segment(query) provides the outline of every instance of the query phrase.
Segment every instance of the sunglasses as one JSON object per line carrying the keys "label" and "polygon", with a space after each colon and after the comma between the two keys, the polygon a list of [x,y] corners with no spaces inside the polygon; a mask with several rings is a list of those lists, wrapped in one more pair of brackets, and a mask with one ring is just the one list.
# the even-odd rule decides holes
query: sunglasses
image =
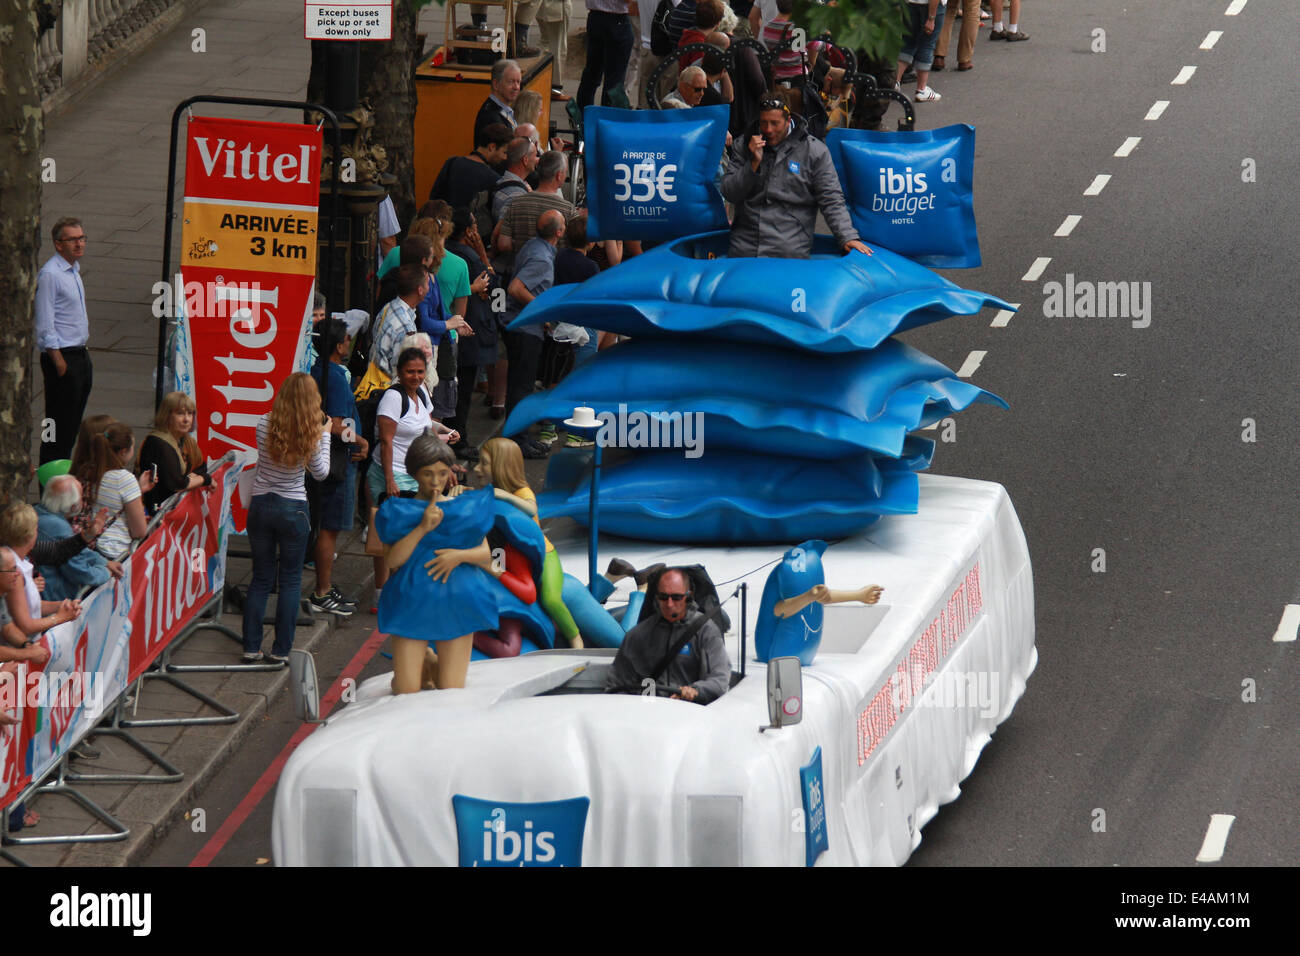
{"label": "sunglasses", "polygon": [[671,601],[675,602],[684,600],[688,595],[685,593],[675,593],[657,592],[656,597],[658,601],[665,602]]}

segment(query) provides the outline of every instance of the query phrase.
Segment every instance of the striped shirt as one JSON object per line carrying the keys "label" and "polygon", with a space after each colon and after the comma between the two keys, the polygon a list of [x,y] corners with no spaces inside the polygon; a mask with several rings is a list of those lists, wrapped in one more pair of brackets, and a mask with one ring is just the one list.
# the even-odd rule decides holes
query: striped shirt
{"label": "striped shirt", "polygon": [[[772,65],[772,76],[774,81],[789,80],[803,75],[804,71],[802,54],[791,49],[787,49],[780,54]],[[793,24],[788,20],[773,20],[763,25],[761,37],[763,42],[769,50],[773,50],[782,43],[793,29]]]}
{"label": "striped shirt", "polygon": [[256,432],[258,453],[258,460],[252,484],[251,496],[270,493],[289,499],[307,501],[303,472],[308,469],[316,480],[323,480],[328,477],[330,465],[330,436],[328,430],[324,428],[311,459],[305,466],[301,464],[286,466],[274,461],[266,450],[269,413],[259,419]]}

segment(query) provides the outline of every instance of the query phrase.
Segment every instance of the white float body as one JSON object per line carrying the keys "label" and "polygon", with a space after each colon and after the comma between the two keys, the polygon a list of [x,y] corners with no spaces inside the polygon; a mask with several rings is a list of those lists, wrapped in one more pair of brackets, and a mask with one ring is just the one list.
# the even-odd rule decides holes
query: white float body
{"label": "white float body", "polygon": [[[618,555],[641,567],[654,561],[705,565],[724,600],[742,579],[749,583],[747,677],[710,706],[650,697],[567,693],[538,696],[567,682],[598,682],[612,651],[545,653],[471,664],[465,689],[391,697],[387,675],[367,680],[351,703],[303,742],[284,768],[276,796],[272,843],[277,864],[456,865],[461,858],[453,794],[517,804],[589,797],[581,848],[582,865],[804,865],[808,860],[801,770],[820,746],[827,850],[815,858],[818,865],[901,865],[919,844],[921,828],[959,789],[997,725],[1009,716],[1036,664],[1032,572],[1022,528],[1004,488],[992,483],[922,474],[918,515],[885,518],[862,535],[830,545],[823,558],[826,584],[837,590],[879,583],[885,590],[879,606],[828,606],[821,649],[812,666],[803,669],[803,719],[799,724],[759,733],[768,720],[765,665],[753,661],[754,624],[765,579],[782,550],[779,546],[713,549],[602,539],[602,562]],[[568,571],[585,578],[586,536],[578,529],[554,540]],[[725,603],[734,623],[726,642],[738,670],[738,603]]]}

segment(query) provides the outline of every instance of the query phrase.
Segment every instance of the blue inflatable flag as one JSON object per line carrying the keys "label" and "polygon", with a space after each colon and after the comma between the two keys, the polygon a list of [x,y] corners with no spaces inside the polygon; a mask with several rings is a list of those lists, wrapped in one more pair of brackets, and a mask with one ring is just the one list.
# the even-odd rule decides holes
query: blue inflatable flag
{"label": "blue inflatable flag", "polygon": [[588,236],[592,239],[627,239],[663,241],[708,230],[728,228],[724,203],[715,181],[725,142],[730,111],[728,106],[699,107],[682,110],[631,110],[590,106],[583,113],[585,173],[587,178]]}
{"label": "blue inflatable flag", "polygon": [[831,130],[826,139],[854,226],[868,245],[879,245],[933,268],[974,268],[981,264],[973,201],[974,127],[961,124],[917,132],[880,132],[839,128]]}

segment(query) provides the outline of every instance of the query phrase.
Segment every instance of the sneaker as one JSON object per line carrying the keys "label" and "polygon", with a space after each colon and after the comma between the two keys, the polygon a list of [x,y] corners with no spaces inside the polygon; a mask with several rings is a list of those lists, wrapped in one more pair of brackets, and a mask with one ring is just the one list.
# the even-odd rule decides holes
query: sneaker
{"label": "sneaker", "polygon": [[554,424],[545,424],[540,428],[536,438],[537,443],[549,446],[557,440],[558,435]]}
{"label": "sneaker", "polygon": [[335,598],[338,602],[355,610],[358,605],[357,601],[347,597],[338,591],[337,587],[331,587],[329,594]]}
{"label": "sneaker", "polygon": [[323,595],[311,595],[308,602],[311,610],[320,613],[328,613],[343,617],[347,617],[351,615],[354,609],[338,600],[333,593],[327,593]]}
{"label": "sneaker", "polygon": [[917,75],[915,71],[912,67],[907,67],[902,75],[901,80],[902,83],[913,83],[917,80]]}
{"label": "sneaker", "polygon": [[941,99],[941,95],[928,86],[923,89],[917,91],[915,98],[917,102],[937,101]]}
{"label": "sneaker", "polygon": [[244,653],[241,658],[241,664],[256,664],[264,662],[264,656],[262,652],[258,651],[259,652],[248,653]]}
{"label": "sneaker", "polygon": [[534,460],[548,457],[549,451],[549,447],[536,442],[528,441],[520,445],[521,454],[526,459],[530,459]]}
{"label": "sneaker", "polygon": [[266,652],[263,656],[265,663],[277,666],[283,666],[287,664],[288,656],[279,656],[272,652]]}
{"label": "sneaker", "polygon": [[75,758],[91,760],[99,759],[102,755],[100,751],[83,742],[69,751],[69,755]]}
{"label": "sneaker", "polygon": [[583,448],[594,446],[594,441],[573,433],[567,433],[565,444],[565,448]]}
{"label": "sneaker", "polygon": [[990,31],[989,36],[989,40],[1006,40],[1008,36],[1008,32],[1005,30],[997,30],[995,29]]}
{"label": "sneaker", "polygon": [[1009,42],[1027,41],[1031,38],[1022,31],[1012,32],[1008,31],[1005,36],[1005,40]]}

